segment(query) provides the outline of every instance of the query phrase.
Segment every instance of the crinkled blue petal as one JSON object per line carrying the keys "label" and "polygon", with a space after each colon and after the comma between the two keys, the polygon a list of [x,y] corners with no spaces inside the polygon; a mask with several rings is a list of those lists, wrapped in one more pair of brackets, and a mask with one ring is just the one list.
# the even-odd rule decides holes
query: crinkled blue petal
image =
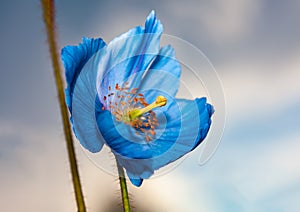
{"label": "crinkled blue petal", "polygon": [[[106,46],[100,49],[96,48],[95,40],[84,39],[84,43],[77,47],[66,47],[62,52],[62,57],[65,62],[68,86],[67,91],[69,97],[69,105],[72,115],[73,128],[76,135],[82,145],[91,152],[97,152],[102,148],[103,144],[102,138],[98,131],[97,124],[95,118],[95,106],[97,111],[101,110],[103,105],[95,104],[95,99],[97,95],[97,89],[96,85],[100,84],[96,81],[101,77],[105,86],[101,91],[108,92],[108,85],[122,82],[136,72],[144,71],[159,51],[159,39],[162,32],[162,26],[156,18],[153,12],[148,16],[145,24],[145,28],[137,27],[122,35],[116,38]],[[87,53],[86,57],[79,57]],[[107,122],[103,120],[103,125]],[[144,34],[146,32],[151,34]]]}
{"label": "crinkled blue petal", "polygon": [[148,103],[154,102],[159,93],[157,92],[166,93],[170,96],[175,96],[178,90],[179,84],[179,80],[181,72],[180,64],[175,57],[175,53],[173,48],[168,45],[160,49],[159,53],[153,61],[150,67],[147,71],[140,84],[138,92],[143,93]]}
{"label": "crinkled blue petal", "polygon": [[98,88],[98,94],[102,103],[103,103],[106,108],[107,103],[102,100],[102,97],[107,95],[111,92],[108,88],[115,88],[115,85],[123,86],[125,82],[128,82],[130,87],[138,87],[141,82],[141,78],[144,72],[149,66],[159,52],[159,41],[163,28],[160,22],[156,17],[154,12],[151,12],[145,23],[145,27],[138,27],[134,28],[111,41],[105,48],[105,51],[102,52],[103,56],[101,62],[99,60],[97,82]]}
{"label": "crinkled blue petal", "polygon": [[[153,166],[155,170],[176,160],[197,147],[204,139],[206,137],[211,124],[211,118],[213,111],[212,106],[206,102],[206,98],[198,98],[194,100],[176,99],[176,107],[173,103],[166,112],[170,118],[169,126],[172,128],[167,130],[158,140],[157,143],[163,145],[164,140],[168,139],[174,132],[179,126],[179,135],[176,141],[172,147],[171,147],[163,154],[159,151],[155,154],[159,157],[153,159]],[[176,108],[179,107],[180,109],[179,116],[177,113]]]}
{"label": "crinkled blue petal", "polygon": [[[156,127],[157,139],[146,143],[145,138],[144,138],[135,134],[135,129],[121,122],[116,122],[109,111],[100,112],[96,113],[98,126],[105,141],[113,151],[117,158],[119,163],[130,173],[132,179],[145,179],[150,177],[154,171],[176,160],[189,152],[201,143],[208,131],[211,122],[210,118],[212,113],[212,107],[206,103],[206,98],[197,99],[193,101],[189,100],[175,99],[165,94],[168,100],[169,108],[166,112],[159,109],[155,110],[158,120],[165,120],[165,124]],[[106,124],[101,124],[102,122]]]}
{"label": "crinkled blue petal", "polygon": [[98,51],[106,45],[104,41],[100,38],[96,39],[83,38],[82,43],[77,46],[68,46],[64,47],[61,51],[61,56],[65,69],[65,74],[67,83],[67,87],[65,91],[66,97],[66,102],[69,109],[72,114],[72,96],[74,88],[77,78],[83,67],[90,58]]}
{"label": "crinkled blue petal", "polygon": [[99,51],[92,56],[90,58],[81,69],[77,76],[76,81],[73,87],[72,98],[72,117],[73,129],[76,136],[80,142],[82,146],[92,152],[96,152],[100,151],[104,143],[103,139],[98,129],[95,114],[95,107],[101,107],[95,103],[95,99],[97,96],[96,82],[96,78],[98,70],[98,61],[101,60],[101,54],[97,53],[103,51],[101,48]]}
{"label": "crinkled blue petal", "polygon": [[211,120],[211,116],[213,115],[214,111],[213,105],[206,103],[206,98],[202,98],[201,99],[197,99],[195,100],[199,102],[196,104],[198,105],[198,109],[200,116],[200,128],[197,139],[195,140],[197,141],[195,144],[193,149],[192,150],[196,148],[205,138],[207,135],[212,121]]}

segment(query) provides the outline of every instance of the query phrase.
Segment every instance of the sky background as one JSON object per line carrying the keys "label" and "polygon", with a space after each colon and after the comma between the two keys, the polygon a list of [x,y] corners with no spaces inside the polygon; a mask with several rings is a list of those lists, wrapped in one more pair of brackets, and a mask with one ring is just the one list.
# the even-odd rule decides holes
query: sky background
{"label": "sky background", "polygon": [[[266,211],[298,211],[300,207],[300,107],[300,0],[259,0],[141,1],[95,1],[64,0],[56,1],[58,46],[61,48],[66,45],[74,45],[80,42],[82,37],[102,37],[106,42],[135,26],[142,25],[150,11],[154,9],[164,26],[164,32],[181,38],[191,43],[203,52],[213,64],[222,83],[226,101],[226,125],[220,145],[211,160],[203,166],[198,165],[200,150],[193,152],[173,171],[161,176],[145,181],[141,188],[129,187],[137,211]],[[39,1],[1,0],[0,5],[0,134],[0,202],[1,211],[15,212],[20,211],[76,211],[72,185],[53,75]],[[117,205],[120,201],[118,194],[118,183],[115,177],[108,174],[93,164],[77,144],[77,154],[85,198],[89,211],[109,211],[109,205]]]}

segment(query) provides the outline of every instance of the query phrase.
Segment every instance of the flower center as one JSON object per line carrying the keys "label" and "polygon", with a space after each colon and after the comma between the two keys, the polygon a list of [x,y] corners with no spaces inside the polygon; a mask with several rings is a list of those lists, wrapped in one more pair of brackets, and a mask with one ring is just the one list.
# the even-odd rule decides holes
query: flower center
{"label": "flower center", "polygon": [[106,103],[106,107],[103,107],[102,110],[108,109],[115,117],[118,122],[122,122],[131,126],[135,129],[135,134],[144,136],[146,141],[148,142],[154,139],[156,134],[155,129],[159,124],[155,112],[152,111],[153,109],[167,105],[167,99],[163,96],[158,96],[153,103],[149,104],[145,101],[143,94],[137,93],[137,88],[130,89],[127,85],[129,84],[125,82],[124,87],[120,87],[117,83],[115,86],[115,92],[111,92],[112,88],[109,85],[108,89],[110,92],[107,96],[104,96],[102,100]]}

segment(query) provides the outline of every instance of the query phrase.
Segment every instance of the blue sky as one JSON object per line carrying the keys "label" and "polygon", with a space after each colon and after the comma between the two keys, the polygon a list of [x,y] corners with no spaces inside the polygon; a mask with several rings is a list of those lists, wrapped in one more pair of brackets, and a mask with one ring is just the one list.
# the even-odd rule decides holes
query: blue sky
{"label": "blue sky", "polygon": [[[283,1],[276,0],[270,1],[253,0],[171,1],[90,1],[57,1],[57,22],[59,46],[74,45],[80,42],[82,37],[102,37],[107,43],[116,36],[138,25],[142,25],[149,12],[154,9],[164,26],[164,32],[188,41],[199,49],[208,57],[215,68],[222,83],[226,101],[226,126],[220,145],[211,160],[203,166],[199,166],[198,161],[201,148],[193,153],[171,172],[146,181],[141,188],[129,187],[137,206],[152,207],[153,211],[295,211],[300,209],[300,167],[299,163],[300,135],[300,47],[299,43],[300,31],[300,2],[291,0]],[[75,204],[72,192],[72,187],[51,66],[39,1],[2,0],[0,4],[1,43],[0,56],[0,169],[0,205],[4,211],[75,211]],[[103,210],[115,195],[118,187],[114,177],[101,170],[90,161],[79,145],[77,147],[80,171],[88,208],[92,211]]]}

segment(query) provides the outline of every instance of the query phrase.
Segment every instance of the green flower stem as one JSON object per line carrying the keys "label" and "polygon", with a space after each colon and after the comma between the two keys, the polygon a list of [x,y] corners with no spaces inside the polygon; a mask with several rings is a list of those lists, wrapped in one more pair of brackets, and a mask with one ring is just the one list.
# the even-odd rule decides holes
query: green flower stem
{"label": "green flower stem", "polygon": [[55,13],[54,0],[41,0],[43,10],[43,14],[44,22],[46,26],[48,42],[52,60],[55,79],[59,102],[63,125],[66,142],[71,171],[76,200],[77,206],[79,212],[86,212],[86,209],[83,196],[80,179],[78,171],[76,158],[72,136],[72,135],[67,108],[65,104],[64,89],[59,62],[57,51],[55,27],[55,23],[54,19],[55,17]]}
{"label": "green flower stem", "polygon": [[131,211],[130,207],[130,203],[128,193],[127,187],[126,180],[124,173],[123,167],[120,166],[116,160],[119,175],[119,179],[121,191],[122,196],[123,210],[125,212],[129,212]]}

